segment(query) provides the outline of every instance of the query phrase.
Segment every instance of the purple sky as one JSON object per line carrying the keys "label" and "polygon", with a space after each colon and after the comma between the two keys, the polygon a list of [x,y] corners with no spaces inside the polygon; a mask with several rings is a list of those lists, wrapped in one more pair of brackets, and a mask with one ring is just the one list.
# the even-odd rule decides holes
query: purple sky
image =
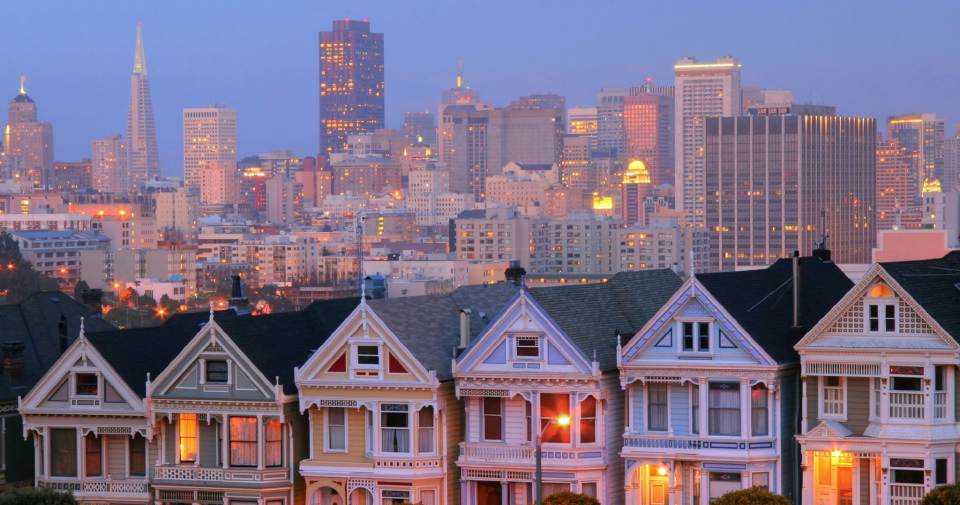
{"label": "purple sky", "polygon": [[661,83],[670,81],[672,62],[687,54],[708,60],[728,53],[742,59],[744,84],[793,89],[796,99],[837,105],[841,113],[886,116],[905,112],[930,111],[945,117],[951,134],[960,120],[960,2],[825,1],[819,2],[686,2],[535,0],[362,1],[358,0],[248,1],[56,1],[36,0],[6,10],[0,37],[0,89],[14,96],[20,71],[28,74],[28,91],[39,104],[41,117],[54,124],[57,160],[89,157],[90,139],[125,130],[136,20],[143,20],[164,175],[181,174],[181,108],[221,103],[238,108],[240,155],[285,148],[306,156],[317,150],[317,31],[328,29],[333,18],[369,18],[375,31],[385,32],[387,123],[398,127],[404,111],[434,109],[441,90],[452,85],[457,60],[463,60],[468,83],[487,101],[501,105],[522,94],[550,92],[567,96],[569,105],[591,105],[599,87],[638,84],[649,74]]}

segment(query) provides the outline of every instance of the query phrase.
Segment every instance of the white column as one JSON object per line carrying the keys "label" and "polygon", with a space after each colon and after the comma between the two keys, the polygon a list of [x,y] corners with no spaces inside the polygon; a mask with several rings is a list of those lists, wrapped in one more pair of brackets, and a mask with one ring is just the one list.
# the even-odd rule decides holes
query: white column
{"label": "white column", "polygon": [[264,420],[262,415],[258,415],[256,419],[257,425],[257,468],[262,471],[265,467],[265,461]]}
{"label": "white column", "polygon": [[699,384],[698,392],[699,396],[699,406],[698,408],[700,436],[705,436],[709,435],[709,428],[708,424],[709,416],[709,384],[706,377],[699,377]]}
{"label": "white column", "polygon": [[701,469],[700,488],[700,497],[701,503],[709,503],[709,472],[705,469]]}
{"label": "white column", "polygon": [[640,383],[641,391],[639,402],[641,402],[641,419],[637,420],[636,426],[638,432],[646,432],[649,424],[645,421],[650,417],[649,411],[648,392],[648,385],[645,381]]}
{"label": "white column", "polygon": [[801,420],[800,433],[803,434],[807,433],[808,429],[808,421],[807,417],[808,409],[808,396],[807,392],[808,386],[806,376],[800,378],[801,386]]}
{"label": "white column", "polygon": [[76,462],[77,466],[77,477],[81,479],[85,476],[85,456],[84,437],[80,428],[76,428],[76,432],[77,438],[76,442],[77,446]]}
{"label": "white column", "polygon": [[509,505],[509,486],[507,482],[501,482],[501,505]]}
{"label": "white column", "polygon": [[931,423],[934,417],[934,403],[933,398],[935,394],[935,376],[934,367],[928,363],[924,368],[923,390],[924,394],[924,422],[927,426]]}
{"label": "white column", "polygon": [[222,467],[226,469],[229,465],[229,421],[228,416],[224,414],[221,419],[221,457]]}
{"label": "white column", "polygon": [[746,438],[750,436],[751,412],[751,395],[750,384],[748,379],[741,379],[740,384],[740,401],[741,437]]}
{"label": "white column", "polygon": [[51,468],[50,461],[51,452],[50,449],[50,428],[45,426],[43,429],[43,453],[44,451],[43,462],[44,469],[43,473],[45,477],[50,477]]}

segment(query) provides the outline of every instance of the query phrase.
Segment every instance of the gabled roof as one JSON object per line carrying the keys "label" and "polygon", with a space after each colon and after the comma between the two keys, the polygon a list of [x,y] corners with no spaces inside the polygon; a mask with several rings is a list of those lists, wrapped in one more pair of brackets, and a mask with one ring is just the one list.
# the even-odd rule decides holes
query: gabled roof
{"label": "gabled roof", "polygon": [[583,284],[534,289],[529,290],[531,295],[570,338],[578,345],[588,358],[592,359],[595,351],[601,371],[615,370],[617,366],[617,333],[628,339],[646,323],[682,284],[681,279],[670,269],[618,272],[605,283]]}
{"label": "gabled roof", "polygon": [[[710,294],[771,357],[780,363],[792,363],[799,360],[794,345],[803,337],[803,332],[793,328],[793,292],[792,259],[780,259],[773,264],[763,269],[732,272],[697,274],[696,279]],[[825,262],[815,257],[801,257],[800,261],[800,326],[808,331],[840,300],[853,285],[849,278],[832,262]]]}
{"label": "gabled roof", "polygon": [[83,304],[58,291],[42,291],[34,294],[16,304],[0,305],[0,343],[20,341],[24,343],[24,378],[13,385],[0,375],[0,401],[11,401],[27,393],[60,356],[63,350],[60,340],[61,321],[65,322],[66,344],[72,343],[78,336],[81,316],[85,321],[85,329],[95,331],[110,330],[114,327]]}
{"label": "gabled roof", "polygon": [[433,295],[387,299],[369,300],[368,304],[400,341],[410,350],[425,369],[435,371],[438,380],[449,380],[452,376],[451,363],[455,349],[460,343],[460,310],[469,308],[471,315],[470,334],[471,342],[489,324],[512,299],[519,289],[508,282],[492,285],[479,285],[463,286],[446,295]]}
{"label": "gabled roof", "polygon": [[[216,322],[269,381],[278,376],[286,394],[297,394],[293,373],[295,367],[306,361],[353,309],[357,303],[355,299],[335,299],[315,302],[302,311],[280,313],[258,316],[238,315],[232,310],[218,312],[213,316]],[[141,396],[145,395],[146,373],[155,379],[194,337],[209,319],[207,312],[174,315],[161,325],[155,327],[86,334],[90,341],[132,389]]]}
{"label": "gabled roof", "polygon": [[940,259],[883,263],[879,264],[933,319],[957,341],[960,342],[960,251],[952,251]]}

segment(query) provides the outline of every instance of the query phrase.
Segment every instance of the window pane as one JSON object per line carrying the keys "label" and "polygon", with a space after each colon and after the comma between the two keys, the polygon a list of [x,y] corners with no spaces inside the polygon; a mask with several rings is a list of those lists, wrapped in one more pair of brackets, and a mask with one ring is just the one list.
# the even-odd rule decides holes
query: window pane
{"label": "window pane", "polygon": [[85,449],[85,454],[86,476],[102,476],[102,440],[91,433],[84,437]]}
{"label": "window pane", "polygon": [[196,414],[189,413],[179,414],[178,420],[179,438],[179,460],[182,462],[195,462],[197,455],[197,418]]}
{"label": "window pane", "polygon": [[434,449],[434,411],[432,407],[423,407],[418,413],[418,452],[425,453],[431,453]]}
{"label": "window pane", "polygon": [[683,331],[683,350],[689,351],[693,351],[693,323],[689,322],[682,323]]}
{"label": "window pane", "polygon": [[648,386],[648,405],[649,403],[648,428],[649,431],[667,431],[667,426],[668,412],[667,385],[663,384],[652,384]]}
{"label": "window pane", "polygon": [[597,498],[597,483],[593,482],[586,482],[581,485],[582,490],[582,494],[592,497]]}
{"label": "window pane", "polygon": [[721,435],[736,436],[740,435],[740,412],[739,383],[711,383],[709,387],[709,410],[708,414],[709,420],[709,434],[714,435]]}
{"label": "window pane", "polygon": [[568,394],[546,393],[540,394],[541,408],[541,423],[540,428],[543,432],[542,441],[553,443],[570,443],[570,425],[564,426],[559,425],[556,420],[562,417],[570,419],[570,398]]}
{"label": "window pane", "polygon": [[385,404],[381,406],[381,450],[385,452],[403,452],[405,453],[410,451],[409,415],[407,412],[407,405],[401,404]]}
{"label": "window pane", "polygon": [[130,464],[129,474],[132,476],[145,476],[145,439],[140,435],[136,435],[130,442],[129,450]]}
{"label": "window pane", "polygon": [[75,375],[76,385],[76,389],[75,393],[78,395],[87,395],[96,396],[98,393],[98,377],[96,374],[84,373],[79,373]]}
{"label": "window pane", "polygon": [[922,389],[921,379],[917,377],[893,377],[893,389],[900,391],[921,391]]}
{"label": "window pane", "polygon": [[895,306],[893,305],[885,305],[885,331],[891,332],[895,331],[896,327]]}
{"label": "window pane", "polygon": [[357,346],[357,363],[363,365],[379,365],[380,361],[379,354],[379,346]]}
{"label": "window pane", "polygon": [[483,398],[483,426],[484,440],[502,440],[502,398]]}
{"label": "window pane", "polygon": [[206,383],[228,383],[228,365],[226,361],[220,360],[205,362],[206,376]]}
{"label": "window pane", "polygon": [[709,352],[710,348],[710,324],[706,322],[698,323],[698,341],[699,351],[704,352]]}
{"label": "window pane", "polygon": [[329,450],[345,450],[345,408],[331,407],[327,409],[327,435],[328,441],[327,445]]}
{"label": "window pane", "polygon": [[516,357],[540,357],[539,344],[539,337],[533,336],[516,336]]}
{"label": "window pane", "polygon": [[283,461],[282,424],[278,419],[272,419],[267,422],[265,426],[265,465],[269,467],[281,466]]}
{"label": "window pane", "polygon": [[699,386],[695,385],[690,385],[691,403],[691,432],[695,434],[699,434],[699,413],[700,397]]}
{"label": "window pane", "polygon": [[77,433],[75,429],[50,429],[51,460],[50,463],[52,476],[69,477],[77,477]]}
{"label": "window pane", "polygon": [[229,417],[230,464],[233,466],[257,466],[257,417]]}
{"label": "window pane", "polygon": [[767,389],[762,383],[752,387],[751,395],[752,419],[751,417],[752,432],[753,436],[764,436],[768,435],[768,394]]}
{"label": "window pane", "polygon": [[589,396],[580,403],[581,412],[580,417],[580,442],[586,444],[595,443],[596,439],[596,398]]}

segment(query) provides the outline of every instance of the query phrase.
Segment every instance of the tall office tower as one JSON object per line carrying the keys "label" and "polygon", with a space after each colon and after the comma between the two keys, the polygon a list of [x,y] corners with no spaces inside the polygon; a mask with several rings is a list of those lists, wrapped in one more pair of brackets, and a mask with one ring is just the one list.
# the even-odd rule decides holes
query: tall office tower
{"label": "tall office tower", "polygon": [[240,183],[235,162],[215,160],[208,162],[200,172],[200,203],[205,206],[212,207],[225,207],[238,204],[240,193]]}
{"label": "tall office tower", "polygon": [[383,33],[371,33],[368,21],[335,20],[331,31],[319,33],[320,82],[319,93],[320,115],[320,154],[346,151],[347,147],[347,135],[384,128],[385,120],[384,90],[384,42]]}
{"label": "tall office tower", "polygon": [[567,133],[571,134],[596,136],[598,128],[598,111],[597,107],[572,107],[567,110]]}
{"label": "tall office tower", "polygon": [[678,210],[682,210],[688,223],[697,226],[703,226],[705,222],[704,208],[705,200],[704,159],[704,122],[706,117],[732,116],[741,114],[741,95],[740,82],[741,64],[733,57],[724,57],[712,62],[699,62],[691,58],[683,58],[674,65],[675,74],[674,149],[676,206]]}
{"label": "tall office tower", "polygon": [[641,159],[635,159],[629,163],[622,176],[622,180],[620,204],[622,219],[628,225],[647,222],[644,215],[644,202],[650,191],[653,178],[646,164]]}
{"label": "tall office tower", "polygon": [[99,192],[112,193],[126,193],[130,188],[128,164],[129,160],[127,142],[118,133],[110,137],[92,140],[92,170],[93,188]]}
{"label": "tall office tower", "polygon": [[943,190],[946,192],[952,192],[960,189],[960,126],[958,126],[955,133],[945,139],[944,152],[944,171]]}
{"label": "tall office tower", "polygon": [[159,177],[160,173],[159,151],[158,151],[147,62],[144,51],[142,23],[138,22],[137,27],[134,63],[131,79],[131,91],[128,115],[127,136],[129,163],[128,168],[129,174],[128,181],[129,187],[141,187],[145,181]]}
{"label": "tall office tower", "polygon": [[8,177],[30,182],[36,189],[48,186],[53,166],[53,129],[50,123],[39,121],[37,105],[26,91],[26,77],[21,74],[19,91],[8,104],[8,121],[4,130],[3,145],[3,159],[4,171]]}
{"label": "tall office tower", "polygon": [[876,152],[877,165],[876,202],[876,230],[915,228],[919,226],[920,219],[919,190],[915,170],[918,154],[909,148],[900,145],[896,140],[890,139],[878,144]]}
{"label": "tall office tower", "polygon": [[643,86],[602,88],[598,95],[597,118],[598,123],[597,132],[597,149],[608,150],[616,157],[622,160],[627,157],[627,145],[624,121],[624,107],[627,97],[650,95],[672,97],[675,89],[671,86],[654,86],[652,80],[648,78]]}
{"label": "tall office tower", "polygon": [[798,250],[807,254],[825,237],[837,263],[869,263],[876,240],[875,217],[876,181],[876,120],[872,118],[837,116],[833,107],[793,106],[784,114],[705,118],[705,222],[710,241],[710,269],[731,270],[739,267],[767,265]]}
{"label": "tall office tower", "polygon": [[922,185],[924,181],[930,179],[942,180],[944,176],[944,122],[933,113],[899,115],[888,119],[887,128],[887,137],[896,141],[902,146],[909,148],[917,153],[915,172],[918,190]]}
{"label": "tall office tower", "polygon": [[218,162],[235,166],[237,151],[237,110],[218,105],[204,108],[187,108],[183,110],[183,136],[184,182],[189,191],[200,191],[202,171],[212,164]]}
{"label": "tall office tower", "polygon": [[439,145],[440,161],[445,163],[451,173],[451,191],[472,193],[477,201],[483,201],[485,192],[485,179],[487,174],[498,174],[505,164],[512,161],[521,164],[534,164],[551,165],[559,161],[561,148],[562,122],[562,111],[557,109],[527,110],[481,108],[471,105],[447,105],[441,118]]}
{"label": "tall office tower", "polygon": [[674,119],[673,115],[674,105],[672,97],[652,94],[641,94],[625,97],[623,105],[623,123],[624,127],[626,156],[629,160],[643,160],[655,187],[664,184],[674,185],[673,163],[674,150]]}
{"label": "tall office tower", "polygon": [[591,155],[594,136],[587,134],[565,134],[562,138],[562,148],[560,161],[561,181],[565,187],[581,193],[594,191],[597,186],[597,179],[596,174],[591,165]]}
{"label": "tall office tower", "polygon": [[433,113],[429,112],[406,112],[404,115],[404,122],[401,129],[402,134],[406,139],[408,144],[423,143],[431,146],[435,146],[437,141],[437,135],[435,118]]}
{"label": "tall office tower", "polygon": [[458,63],[458,67],[454,87],[443,91],[441,97],[441,109],[438,113],[442,114],[443,105],[467,105],[480,103],[480,97],[478,92],[470,88],[466,83],[463,73],[462,65]]}

